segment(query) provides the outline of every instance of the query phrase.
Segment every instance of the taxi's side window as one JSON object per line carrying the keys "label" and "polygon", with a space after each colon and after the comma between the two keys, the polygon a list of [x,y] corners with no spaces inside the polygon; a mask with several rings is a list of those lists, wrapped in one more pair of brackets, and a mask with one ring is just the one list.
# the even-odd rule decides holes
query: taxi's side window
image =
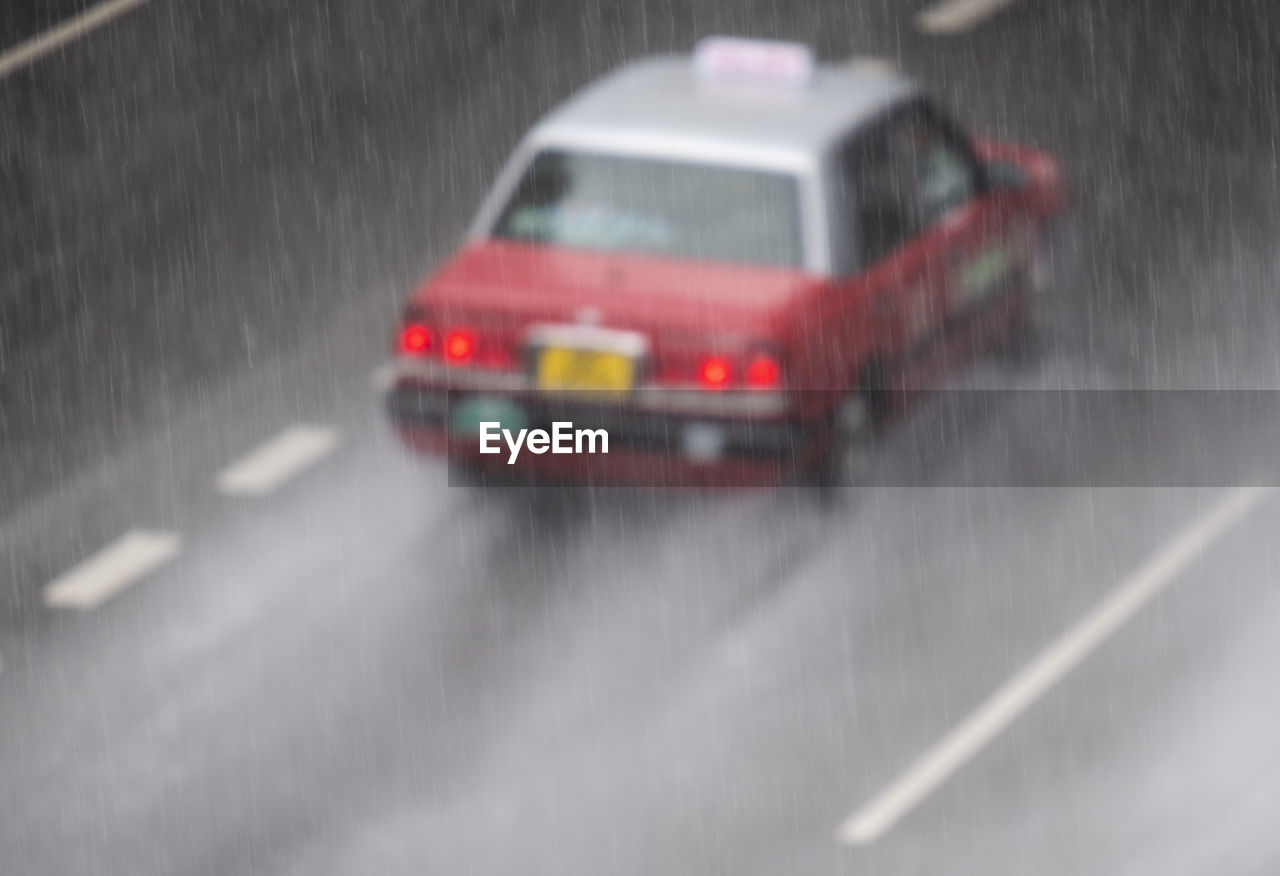
{"label": "taxi's side window", "polygon": [[845,224],[853,229],[859,244],[859,262],[863,267],[870,266],[897,249],[921,230],[923,223],[917,191],[917,174],[912,155],[901,150],[891,122],[873,128],[844,146],[838,156],[840,183],[840,202],[846,213]]}
{"label": "taxi's side window", "polygon": [[[839,146],[835,153],[837,215],[833,227],[846,236],[836,250],[839,269],[864,269],[888,256],[931,227],[956,208],[974,199],[983,189],[980,165],[959,129],[925,101],[916,101],[899,109]],[[854,251],[844,251],[854,239],[858,243]]]}

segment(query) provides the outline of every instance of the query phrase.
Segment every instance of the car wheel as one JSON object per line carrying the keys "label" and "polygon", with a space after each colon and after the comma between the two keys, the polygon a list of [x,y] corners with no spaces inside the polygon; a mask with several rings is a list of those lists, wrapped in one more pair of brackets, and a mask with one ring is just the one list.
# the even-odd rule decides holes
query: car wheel
{"label": "car wheel", "polygon": [[1033,364],[1041,354],[1042,340],[1037,326],[1030,312],[1029,302],[1024,302],[1024,306],[1020,307],[1011,317],[1003,335],[994,346],[993,351],[995,358],[1016,367]]}
{"label": "car wheel", "polygon": [[851,388],[838,404],[831,417],[829,443],[816,472],[817,484],[820,498],[827,504],[853,487],[865,484],[870,474],[874,451],[883,416],[880,394],[881,381],[877,376],[879,371],[870,371],[857,387]]}
{"label": "car wheel", "polygon": [[833,487],[844,487],[855,486],[863,482],[869,470],[871,450],[874,442],[871,407],[864,393],[855,391],[845,396],[835,413],[832,426],[832,445],[826,457],[824,484]]}
{"label": "car wheel", "polygon": [[450,458],[447,462],[448,482],[451,487],[474,488],[489,486],[498,480],[472,460]]}

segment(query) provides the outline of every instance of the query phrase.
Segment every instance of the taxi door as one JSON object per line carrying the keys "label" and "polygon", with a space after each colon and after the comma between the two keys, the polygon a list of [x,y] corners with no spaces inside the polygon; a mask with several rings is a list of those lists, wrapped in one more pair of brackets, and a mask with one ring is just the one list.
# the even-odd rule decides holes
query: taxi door
{"label": "taxi door", "polygon": [[923,100],[902,115],[894,132],[899,149],[910,154],[915,171],[915,191],[922,228],[921,239],[938,265],[938,305],[943,316],[946,346],[966,346],[994,328],[1003,328],[1004,306],[1012,305],[1023,254],[1010,218],[1016,213],[1004,201],[1008,192],[987,187],[980,161],[959,129]]}
{"label": "taxi door", "polygon": [[881,388],[895,388],[928,357],[942,335],[947,311],[947,265],[928,231],[920,206],[918,171],[915,152],[905,149],[901,133],[905,108],[862,130],[837,148],[833,156],[831,226],[833,275],[831,312],[824,317],[839,338],[830,368],[833,379],[850,379],[871,362],[887,379]]}

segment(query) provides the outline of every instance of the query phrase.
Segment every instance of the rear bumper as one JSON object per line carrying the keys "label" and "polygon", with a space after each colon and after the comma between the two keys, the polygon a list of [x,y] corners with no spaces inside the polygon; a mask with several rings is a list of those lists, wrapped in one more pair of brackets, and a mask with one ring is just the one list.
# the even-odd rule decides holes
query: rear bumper
{"label": "rear bumper", "polygon": [[[432,455],[446,455],[460,466],[505,474],[581,482],[666,486],[671,485],[728,486],[777,484],[804,468],[817,450],[814,429],[787,416],[726,415],[724,405],[706,404],[697,409],[691,400],[699,396],[687,391],[676,403],[640,392],[626,402],[565,399],[531,392],[473,389],[450,389],[401,378],[385,395],[386,411],[401,440],[412,449]],[[555,422],[567,422],[580,429],[603,430],[608,433],[608,453],[534,454],[522,451],[511,465],[505,443],[498,454],[480,454],[478,434],[451,429],[456,408],[471,399],[496,400],[519,408],[521,427],[551,432]]]}

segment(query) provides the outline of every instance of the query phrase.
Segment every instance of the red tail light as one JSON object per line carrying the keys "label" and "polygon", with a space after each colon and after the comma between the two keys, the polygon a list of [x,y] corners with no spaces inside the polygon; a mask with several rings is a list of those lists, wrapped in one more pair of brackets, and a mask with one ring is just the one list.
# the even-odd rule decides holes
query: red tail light
{"label": "red tail light", "polygon": [[415,356],[425,356],[431,352],[432,344],[431,332],[428,326],[418,323],[409,323],[402,328],[399,339],[399,349],[403,354]]}
{"label": "red tail light", "polygon": [[474,357],[476,349],[476,337],[473,331],[462,329],[456,329],[449,332],[445,337],[443,344],[444,359],[450,364],[463,364],[468,362]]}
{"label": "red tail light", "polygon": [[703,385],[709,388],[718,389],[728,386],[731,376],[731,367],[729,361],[721,357],[710,357],[703,361],[699,369],[699,376]]}
{"label": "red tail light", "polygon": [[772,388],[778,386],[780,379],[781,369],[777,359],[767,354],[758,354],[750,360],[746,370],[746,381],[749,386],[755,388]]}

